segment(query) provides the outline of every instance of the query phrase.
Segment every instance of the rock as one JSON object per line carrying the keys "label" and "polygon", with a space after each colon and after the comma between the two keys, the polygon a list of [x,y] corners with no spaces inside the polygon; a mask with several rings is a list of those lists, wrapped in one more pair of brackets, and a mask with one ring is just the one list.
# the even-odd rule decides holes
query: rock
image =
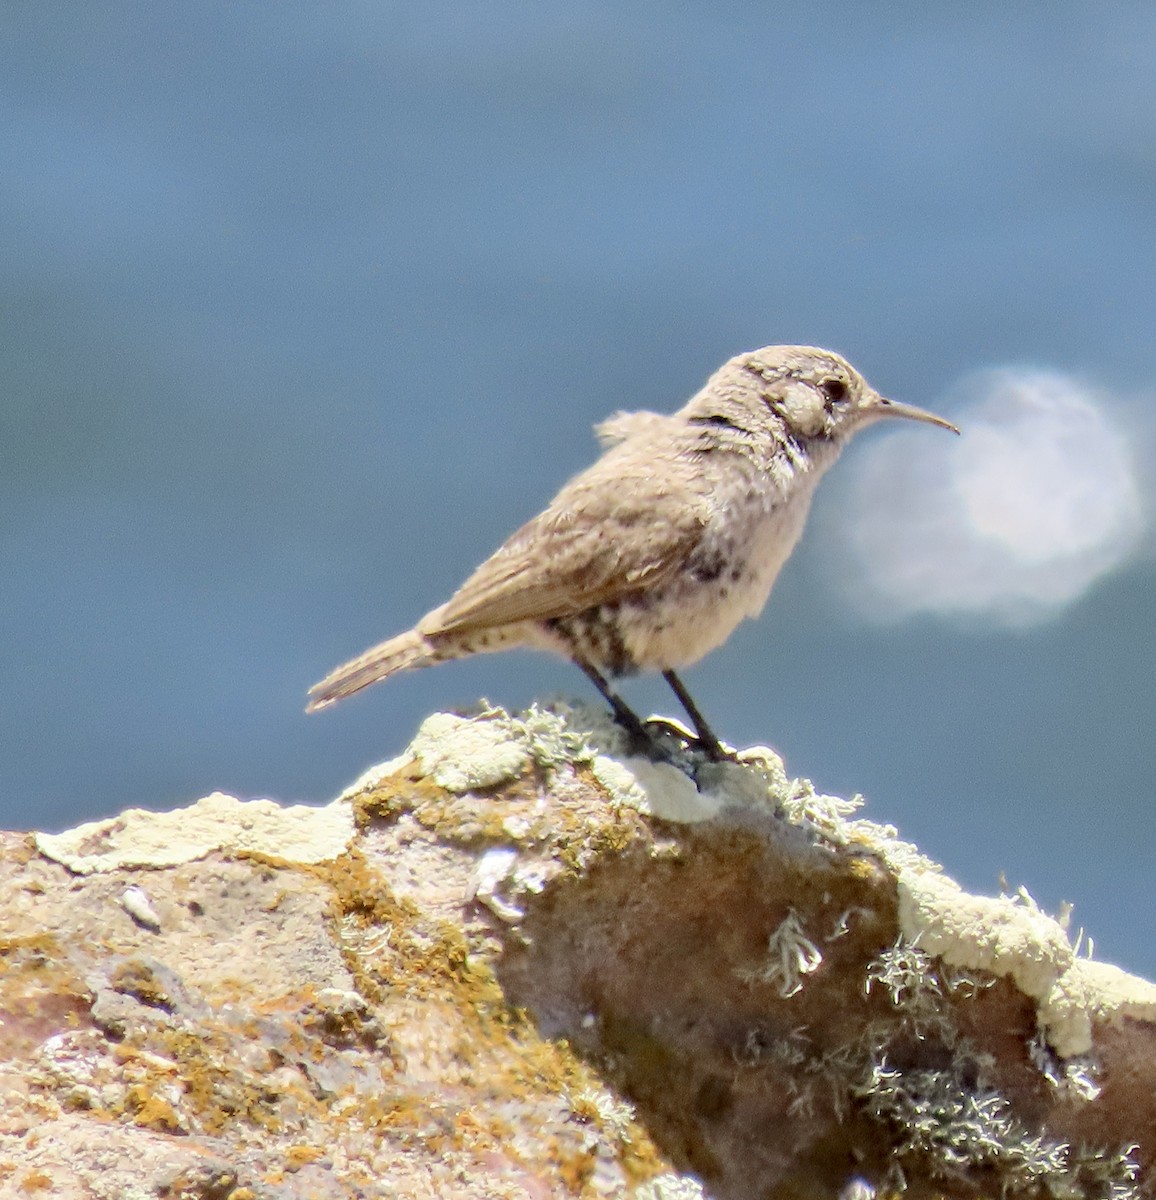
{"label": "rock", "polygon": [[674,750],[675,768],[625,756],[619,733],[592,709],[562,707],[429,718],[405,754],[368,772],[330,806],[289,808],[214,795],[179,813],[130,812],[59,835],[0,834],[0,1195],[189,1200],[314,1200],[390,1197],[635,1197],[639,1200],[766,1197],[1012,1195],[1134,1197],[1156,1195],[1156,987],[1075,953],[1065,930],[1027,897],[970,897],[891,830],[855,817],[856,803],[818,795],[764,748],[718,766]]}

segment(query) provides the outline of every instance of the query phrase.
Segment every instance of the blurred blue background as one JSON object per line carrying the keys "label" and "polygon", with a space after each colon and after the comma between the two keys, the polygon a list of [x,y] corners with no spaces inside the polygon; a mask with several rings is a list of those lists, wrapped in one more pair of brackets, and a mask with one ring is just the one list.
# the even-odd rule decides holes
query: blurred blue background
{"label": "blurred blue background", "polygon": [[[1128,409],[1139,489],[1150,499],[1146,418],[1156,389],[1156,11],[1148,4],[635,3],[204,3],[6,4],[0,64],[0,825],[58,828],[134,805],[173,807],[213,790],[317,802],[404,745],[425,713],[486,697],[506,705],[590,689],[568,663],[525,653],[477,659],[403,677],[315,718],[303,715],[306,686],[368,644],[409,626],[597,452],[589,426],[618,408],[674,409],[730,354],[774,341],[837,347],[886,394],[952,414],[952,389],[969,371],[1024,362],[1088,382]],[[810,531],[763,615],[686,677],[703,710],[733,743],[770,742],[823,790],[866,793],[871,818],[893,822],[969,887],[993,892],[1001,871],[1051,909],[1070,899],[1102,956],[1154,976],[1156,567],[1143,538],[1072,601],[1019,625],[969,613],[867,620],[833,587],[828,532],[843,522],[847,479],[896,433],[863,435],[821,491]],[[660,680],[625,684],[637,707],[673,709]],[[920,427],[910,454],[947,435]]]}

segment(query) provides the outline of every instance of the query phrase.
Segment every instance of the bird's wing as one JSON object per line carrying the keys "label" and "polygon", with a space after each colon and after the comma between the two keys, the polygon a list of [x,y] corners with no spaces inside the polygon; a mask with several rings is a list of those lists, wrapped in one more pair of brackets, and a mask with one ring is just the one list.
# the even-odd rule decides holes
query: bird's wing
{"label": "bird's wing", "polygon": [[429,614],[417,627],[426,635],[497,626],[524,620],[546,620],[573,615],[596,605],[612,602],[661,583],[685,562],[698,543],[710,515],[709,503],[675,468],[656,472],[650,462],[615,463],[611,454],[567,485],[544,512],[522,527],[471,576],[445,605]]}
{"label": "bird's wing", "polygon": [[605,448],[611,448],[636,435],[656,435],[666,426],[676,426],[677,422],[675,417],[644,410],[631,412],[620,411],[596,425],[594,429],[600,444]]}

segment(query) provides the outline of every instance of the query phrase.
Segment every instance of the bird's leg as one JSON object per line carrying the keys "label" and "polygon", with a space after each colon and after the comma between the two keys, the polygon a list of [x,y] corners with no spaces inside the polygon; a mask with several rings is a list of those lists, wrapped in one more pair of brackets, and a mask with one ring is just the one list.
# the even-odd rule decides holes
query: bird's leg
{"label": "bird's leg", "polygon": [[617,721],[639,745],[653,747],[653,740],[644,723],[613,689],[608,681],[596,668],[579,658],[574,658],[575,663],[587,676],[610,706]]}
{"label": "bird's leg", "polygon": [[700,747],[709,759],[716,762],[729,760],[732,756],[724,751],[719,740],[701,713],[681,681],[672,669],[663,672],[663,676],[675,694],[695,728]]}

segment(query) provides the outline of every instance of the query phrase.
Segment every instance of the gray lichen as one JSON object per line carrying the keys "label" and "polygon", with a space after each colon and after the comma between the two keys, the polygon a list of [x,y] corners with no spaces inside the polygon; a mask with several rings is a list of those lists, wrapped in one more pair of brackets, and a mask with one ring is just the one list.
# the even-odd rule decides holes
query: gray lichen
{"label": "gray lichen", "polygon": [[1113,1152],[1074,1148],[1066,1142],[1030,1132],[1012,1115],[1010,1102],[996,1091],[979,1089],[963,1080],[959,1060],[951,1070],[902,1069],[877,1060],[854,1090],[868,1114],[891,1130],[897,1157],[916,1160],[935,1178],[950,1179],[991,1171],[1004,1193],[1033,1192],[1059,1200],[1129,1200],[1140,1195],[1133,1186],[1138,1169],[1129,1146]]}

